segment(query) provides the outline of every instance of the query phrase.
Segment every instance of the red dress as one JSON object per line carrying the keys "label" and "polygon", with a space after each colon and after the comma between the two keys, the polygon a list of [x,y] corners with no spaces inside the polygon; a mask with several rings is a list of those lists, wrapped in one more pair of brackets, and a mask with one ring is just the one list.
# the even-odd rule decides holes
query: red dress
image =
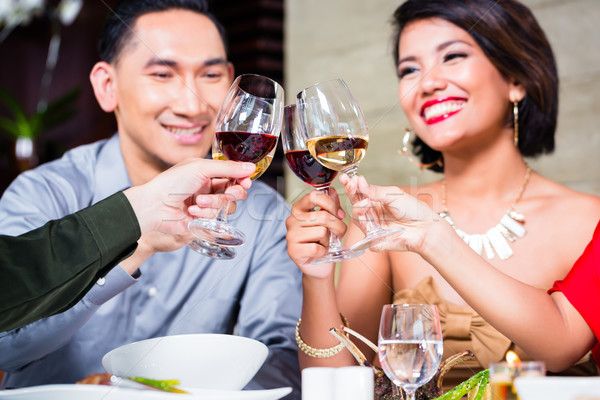
{"label": "red dress", "polygon": [[[591,241],[564,280],[555,282],[553,288],[549,290],[549,294],[555,291],[561,291],[582,316],[590,327],[598,340],[600,342],[600,222],[597,226]],[[592,350],[596,362],[600,367],[600,344],[598,342]]]}

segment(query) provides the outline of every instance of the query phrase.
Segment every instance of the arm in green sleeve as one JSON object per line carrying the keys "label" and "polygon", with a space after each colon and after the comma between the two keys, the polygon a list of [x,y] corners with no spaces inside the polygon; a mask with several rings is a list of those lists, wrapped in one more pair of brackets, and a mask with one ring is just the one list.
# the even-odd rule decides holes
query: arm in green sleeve
{"label": "arm in green sleeve", "polygon": [[90,207],[57,220],[50,221],[42,227],[17,237],[0,236],[0,331],[10,330],[63,311],[77,303],[99,278],[107,274],[109,270],[134,251],[141,233],[135,214],[124,194],[120,192]]}

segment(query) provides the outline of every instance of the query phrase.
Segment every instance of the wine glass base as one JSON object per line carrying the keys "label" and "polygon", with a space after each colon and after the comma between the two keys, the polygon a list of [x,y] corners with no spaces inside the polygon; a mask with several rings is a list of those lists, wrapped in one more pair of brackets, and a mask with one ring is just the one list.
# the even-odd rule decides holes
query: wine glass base
{"label": "wine glass base", "polygon": [[205,256],[217,259],[226,260],[235,258],[237,254],[234,248],[225,247],[211,244],[201,239],[196,239],[189,243],[188,247],[194,251]]}
{"label": "wine glass base", "polygon": [[365,250],[391,239],[399,234],[404,231],[404,228],[397,228],[388,230],[379,228],[370,232],[360,241],[351,246],[350,249],[352,251],[361,250]]}
{"label": "wine glass base", "polygon": [[244,233],[233,226],[223,222],[215,220],[203,219],[193,219],[188,225],[188,230],[198,238],[210,244],[220,246],[235,247],[243,245],[245,242],[245,237]]}
{"label": "wine glass base", "polygon": [[354,258],[364,254],[364,250],[355,251],[347,249],[341,249],[339,250],[331,251],[325,255],[321,257],[313,259],[309,262],[312,264],[322,264],[342,261],[348,259]]}

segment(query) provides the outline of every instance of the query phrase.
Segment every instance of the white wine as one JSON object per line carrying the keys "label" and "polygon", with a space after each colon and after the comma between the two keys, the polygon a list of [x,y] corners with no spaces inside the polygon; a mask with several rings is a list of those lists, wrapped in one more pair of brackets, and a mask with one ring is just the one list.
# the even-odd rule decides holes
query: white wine
{"label": "white wine", "polygon": [[325,137],[317,137],[309,139],[306,143],[309,151],[321,164],[331,169],[339,171],[349,167],[358,163],[364,158],[368,145],[368,139],[361,137],[335,136],[327,136]]}
{"label": "white wine", "polygon": [[[250,179],[254,180],[259,178],[266,170],[270,165],[273,159],[273,155],[274,154],[270,153],[255,164],[256,168],[254,172],[250,177]],[[220,152],[214,151],[212,154],[212,158],[216,160],[220,160],[227,161],[228,159]]]}

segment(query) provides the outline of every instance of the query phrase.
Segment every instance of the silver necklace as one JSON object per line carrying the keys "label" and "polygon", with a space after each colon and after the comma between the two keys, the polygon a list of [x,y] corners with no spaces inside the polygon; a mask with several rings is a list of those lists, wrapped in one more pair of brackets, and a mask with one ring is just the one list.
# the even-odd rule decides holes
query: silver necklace
{"label": "silver necklace", "polygon": [[448,222],[462,239],[475,251],[480,255],[485,251],[487,258],[491,259],[495,258],[496,253],[502,261],[512,256],[513,251],[508,242],[513,242],[518,238],[522,238],[527,231],[523,225],[525,219],[523,215],[515,211],[516,205],[521,198],[528,183],[531,175],[531,168],[527,165],[525,177],[516,198],[510,207],[501,219],[499,223],[491,228],[486,232],[482,234],[468,234],[456,227],[449,214],[446,202],[446,186],[445,179],[442,180],[442,204],[443,210],[438,214]]}

